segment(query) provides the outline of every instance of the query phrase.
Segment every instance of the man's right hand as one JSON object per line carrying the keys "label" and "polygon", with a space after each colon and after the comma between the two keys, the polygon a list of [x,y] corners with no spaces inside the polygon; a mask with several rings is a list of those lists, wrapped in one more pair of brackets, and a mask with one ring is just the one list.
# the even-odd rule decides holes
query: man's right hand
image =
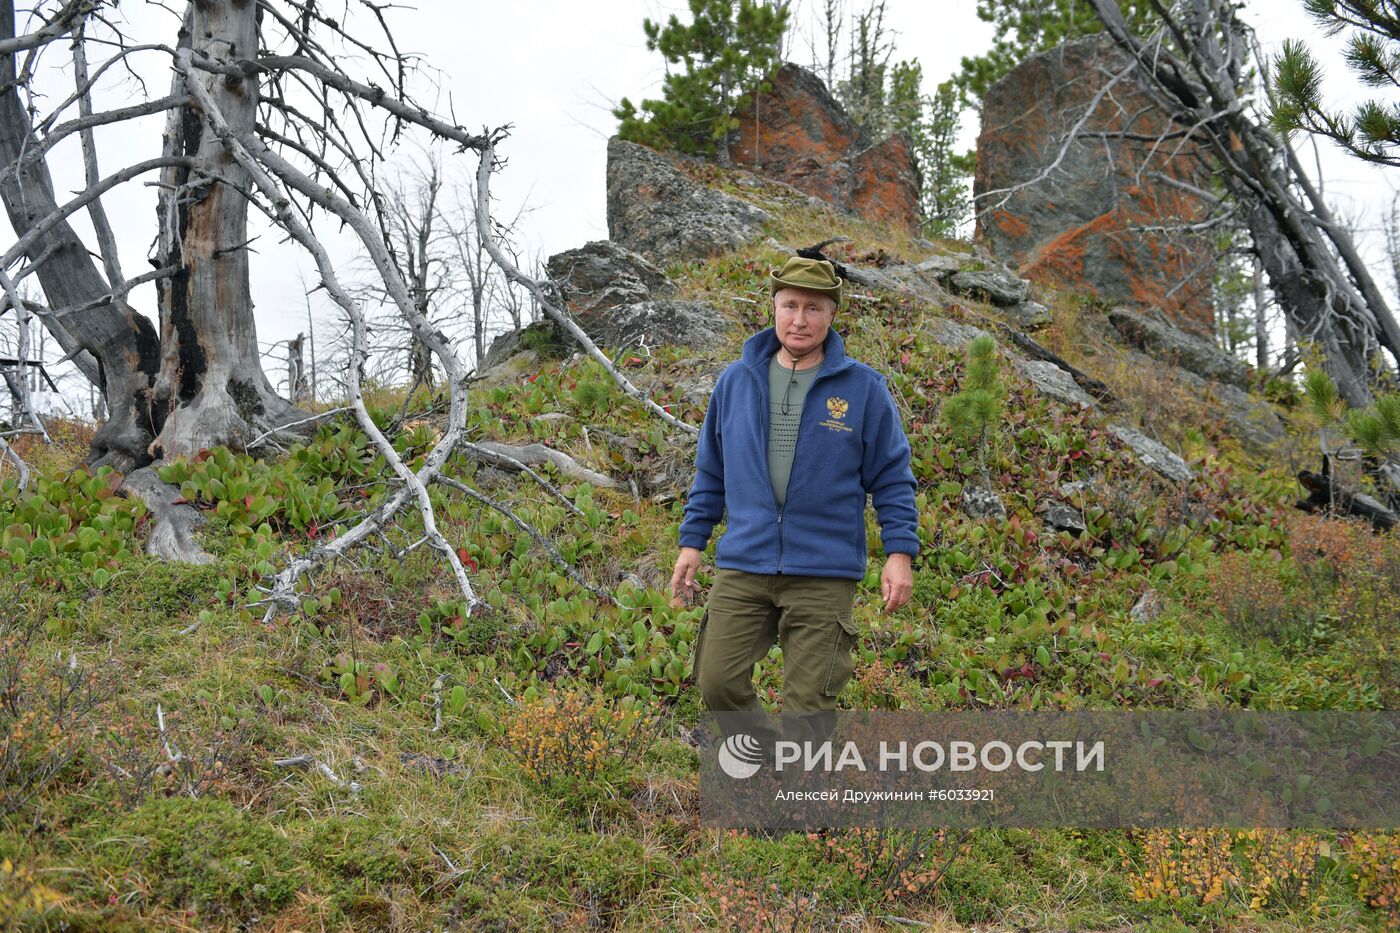
{"label": "man's right hand", "polygon": [[670,584],[672,595],[671,607],[682,608],[690,605],[698,593],[699,587],[695,580],[695,576],[702,563],[702,551],[692,547],[682,547],[677,559]]}

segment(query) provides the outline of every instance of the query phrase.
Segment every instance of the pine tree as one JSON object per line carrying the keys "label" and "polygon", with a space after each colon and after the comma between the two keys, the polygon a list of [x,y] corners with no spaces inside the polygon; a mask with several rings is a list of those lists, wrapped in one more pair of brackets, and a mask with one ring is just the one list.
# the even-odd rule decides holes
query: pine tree
{"label": "pine tree", "polygon": [[[1274,61],[1271,77],[1271,122],[1281,133],[1301,129],[1332,139],[1363,160],[1391,166],[1400,166],[1400,105],[1372,99],[1361,102],[1349,113],[1326,109],[1321,92],[1322,72],[1319,64],[1302,40],[1286,40],[1281,53]],[[1371,88],[1394,88],[1400,75],[1400,15],[1393,3],[1370,0],[1304,0],[1305,9],[1330,37],[1350,28],[1345,59],[1362,83]]]}
{"label": "pine tree", "polygon": [[[977,0],[977,14],[980,19],[996,26],[992,49],[982,55],[962,58],[961,69],[956,81],[965,103],[980,108],[983,96],[989,88],[1029,56],[1073,39],[1102,32],[1103,26],[1087,0]],[[1119,0],[1119,6],[1129,27],[1141,34],[1152,21],[1149,0]]]}
{"label": "pine tree", "polygon": [[1335,454],[1338,448],[1333,445],[1330,432],[1334,430],[1346,435],[1362,449],[1364,472],[1372,478],[1382,499],[1390,502],[1393,507],[1400,499],[1400,492],[1395,489],[1392,478],[1400,467],[1400,391],[1378,395],[1368,406],[1361,408],[1348,407],[1330,376],[1319,367],[1308,370],[1303,380],[1303,396],[1319,430],[1319,442],[1325,456]]}
{"label": "pine tree", "polygon": [[1005,390],[1000,380],[995,353],[996,342],[989,334],[982,334],[968,345],[968,358],[961,391],[947,399],[942,408],[942,416],[956,438],[964,442],[975,441],[978,468],[984,483],[989,486],[987,466],[988,433],[1001,416]]}
{"label": "pine tree", "polygon": [[833,89],[847,112],[870,138],[883,138],[891,131],[886,82],[895,45],[884,24],[885,0],[874,0],[870,6],[855,16],[847,77]]}
{"label": "pine tree", "polygon": [[972,159],[955,151],[961,108],[956,89],[946,81],[932,98],[923,92],[923,68],[916,58],[889,64],[895,51],[894,41],[884,25],[885,0],[876,0],[854,17],[848,76],[833,89],[845,108],[870,140],[881,140],[896,132],[907,136],[920,176],[920,207],[921,233],[926,236],[953,236],[957,226],[968,214],[967,179],[972,175]]}
{"label": "pine tree", "polygon": [[692,21],[686,25],[673,14],[664,26],[647,18],[643,23],[649,51],[660,51],[667,64],[661,99],[645,99],[638,108],[625,96],[612,114],[620,120],[619,134],[622,138],[660,149],[673,149],[689,154],[718,154],[721,163],[728,163],[728,137],[739,124],[734,115],[744,97],[767,89],[767,79],[780,61],[780,46],[789,18],[788,3],[753,0],[688,0]]}

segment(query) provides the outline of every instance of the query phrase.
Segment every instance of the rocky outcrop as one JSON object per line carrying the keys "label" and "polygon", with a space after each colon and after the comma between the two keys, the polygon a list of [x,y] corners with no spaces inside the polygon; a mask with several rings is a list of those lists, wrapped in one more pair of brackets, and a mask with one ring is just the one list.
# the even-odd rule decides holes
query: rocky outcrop
{"label": "rocky outcrop", "polygon": [[1160,321],[1127,307],[1116,307],[1109,311],[1109,320],[1124,340],[1155,358],[1170,363],[1204,378],[1223,382],[1245,389],[1248,381],[1248,368],[1244,362],[1216,347],[1212,341],[1185,332],[1168,322]]}
{"label": "rocky outcrop", "polygon": [[1181,458],[1161,443],[1128,426],[1120,424],[1110,424],[1109,429],[1118,439],[1128,447],[1140,463],[1167,479],[1176,482],[1188,482],[1194,479],[1194,473]]}
{"label": "rocky outcrop", "polygon": [[730,325],[727,318],[706,301],[659,299],[618,306],[586,318],[579,317],[580,324],[599,345],[607,347],[656,346],[666,345],[708,349],[721,344]]}
{"label": "rocky outcrop", "polygon": [[732,250],[760,236],[769,215],[759,207],[691,180],[670,160],[651,149],[613,137],[609,142],[607,172],[607,217],[610,240],[659,264],[706,258]]}
{"label": "rocky outcrop", "polygon": [[[576,321],[597,345],[607,348],[684,346],[700,349],[710,349],[722,343],[731,323],[715,308],[706,302],[674,299],[655,299],[599,309],[576,317]],[[571,338],[548,319],[531,324],[519,333],[507,332],[493,341],[480,366],[480,372],[490,385],[512,383],[520,365],[537,368],[538,356],[530,347],[541,348],[560,355],[578,347]],[[521,364],[520,357],[529,357]]]}
{"label": "rocky outcrop", "polygon": [[[559,284],[568,308],[581,328],[600,346],[611,347],[674,345],[707,349],[719,343],[730,324],[718,311],[706,302],[675,300],[676,286],[661,269],[640,255],[610,241],[597,241],[553,255],[545,262],[550,278]],[[555,343],[567,345],[569,337],[556,328]]]}
{"label": "rocky outcrop", "polygon": [[561,285],[567,306],[574,314],[586,314],[595,310],[643,301],[653,298],[669,298],[677,292],[674,283],[656,266],[640,255],[610,241],[593,241],[583,246],[553,255],[546,262],[546,269],[550,278]]}
{"label": "rocky outcrop", "polygon": [[1070,373],[1048,361],[1027,359],[1016,357],[1017,364],[1037,391],[1071,408],[1080,409],[1095,407],[1095,400],[1081,387]]}
{"label": "rocky outcrop", "polygon": [[[1247,449],[1257,454],[1265,454],[1287,435],[1287,430],[1275,407],[1269,402],[1252,397],[1244,390],[1232,384],[1206,379],[1188,370],[1174,366],[1162,367],[1157,363],[1158,368],[1180,383],[1190,387],[1209,413],[1227,423],[1236,439]],[[1148,359],[1143,358],[1143,365],[1153,365]]]}
{"label": "rocky outcrop", "polygon": [[1014,306],[1029,299],[1029,283],[1025,280],[1001,271],[989,270],[980,271],[959,271],[951,274],[950,283],[954,291],[981,299],[999,306]]}
{"label": "rocky outcrop", "polygon": [[[1129,74],[1129,61],[1103,36],[1074,41],[1029,58],[986,92],[974,188],[980,204],[976,236],[998,257],[1016,262],[1022,275],[1091,294],[1104,301],[1160,308],[1183,330],[1208,335],[1213,319],[1210,290],[1215,255],[1208,233],[1145,232],[1137,228],[1170,226],[1205,216],[1201,199],[1161,177],[1199,187],[1208,185],[1192,152],[1175,140],[1153,147],[1155,135],[1176,129]],[[1092,103],[1096,105],[1066,147],[1065,141]],[[1095,100],[1105,83],[1120,75],[1110,92]]]}
{"label": "rocky outcrop", "polygon": [[787,183],[847,211],[857,213],[873,221],[913,228],[919,223],[919,173],[908,142],[901,134],[874,141],[865,135],[816,74],[790,63],[783,65],[770,80],[771,90],[759,95],[737,114],[739,125],[729,149],[730,161]]}

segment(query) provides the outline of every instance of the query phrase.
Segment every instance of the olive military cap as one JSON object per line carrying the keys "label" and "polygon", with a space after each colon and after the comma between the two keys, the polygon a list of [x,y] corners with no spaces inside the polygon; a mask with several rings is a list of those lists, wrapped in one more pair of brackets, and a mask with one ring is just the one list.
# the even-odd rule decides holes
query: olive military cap
{"label": "olive military cap", "polygon": [[787,260],[780,270],[775,270],[770,273],[770,294],[775,294],[779,290],[786,287],[793,287],[829,295],[840,305],[843,281],[836,274],[835,268],[831,262],[795,256]]}

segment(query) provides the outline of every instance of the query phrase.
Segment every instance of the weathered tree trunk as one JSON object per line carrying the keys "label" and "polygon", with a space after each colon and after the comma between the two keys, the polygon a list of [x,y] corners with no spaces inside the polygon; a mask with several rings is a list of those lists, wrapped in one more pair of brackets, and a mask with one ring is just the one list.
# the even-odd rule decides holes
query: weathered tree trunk
{"label": "weathered tree trunk", "polygon": [[[1160,34],[1145,42],[1133,34],[1113,0],[1089,0],[1114,42],[1135,60],[1143,86],[1165,112],[1208,151],[1234,201],[1239,204],[1270,283],[1287,318],[1296,326],[1299,337],[1316,340],[1323,357],[1322,364],[1350,406],[1362,407],[1371,401],[1371,361],[1382,346],[1400,360],[1400,326],[1359,260],[1344,230],[1331,220],[1286,144],[1250,116],[1240,90],[1251,64],[1246,55],[1251,47],[1235,6],[1223,0],[1187,0],[1177,5],[1152,4],[1178,51],[1163,46]],[[1295,181],[1312,202],[1312,210],[1293,189]],[[1341,255],[1341,260],[1329,249],[1319,226]]]}
{"label": "weathered tree trunk", "polygon": [[[430,317],[433,292],[430,280],[431,272],[432,226],[436,216],[436,199],[441,186],[434,163],[428,190],[428,200],[421,210],[417,234],[415,261],[412,268],[413,298],[417,310],[426,319]],[[433,364],[431,351],[423,341],[410,332],[411,347],[410,374],[413,386],[423,385],[431,391],[434,384]]]}
{"label": "weathered tree trunk", "polygon": [[1325,283],[1307,268],[1277,220],[1277,215],[1265,204],[1251,200],[1244,194],[1239,196],[1245,209],[1243,214],[1255,245],[1256,253],[1266,271],[1271,287],[1289,316],[1312,325],[1310,329],[1324,356],[1323,365],[1351,406],[1364,407],[1372,399],[1367,385],[1368,368],[1363,349],[1366,345],[1364,340],[1342,339],[1342,322],[1328,323],[1330,304],[1342,302],[1335,294],[1329,304]]}
{"label": "weathered tree trunk", "polygon": [[[164,141],[165,154],[192,157],[193,167],[167,170],[159,206],[160,264],[181,270],[163,281],[160,293],[160,365],[151,394],[158,432],[152,453],[164,458],[193,454],[202,448],[227,444],[239,448],[268,429],[302,417],[302,413],[276,394],[262,370],[250,292],[247,224],[249,176],[208,128],[199,109],[191,103],[169,113]],[[258,57],[258,9],[254,0],[197,0],[191,4],[180,44],[221,64]],[[237,134],[250,133],[254,125],[259,95],[256,77],[199,72],[198,77]],[[176,94],[183,90],[181,76],[176,76]]]}
{"label": "weathered tree trunk", "polygon": [[[108,464],[125,471],[151,460],[147,449],[152,437],[149,390],[159,365],[159,342],[152,324],[122,299],[115,299],[66,315],[55,333],[66,354],[83,347],[96,358],[109,415],[92,440],[92,460],[96,465]],[[0,166],[0,196],[17,236],[23,236],[58,208],[51,177],[43,158],[21,159],[23,152],[37,148],[31,121],[20,97],[15,56],[0,56]],[[108,284],[71,226],[64,220],[27,251],[31,261],[47,250],[53,250],[35,272],[52,311],[84,305],[101,299],[118,283]],[[0,3],[0,39],[15,37],[15,12],[12,0]]]}
{"label": "weathered tree trunk", "polygon": [[295,404],[299,404],[308,399],[310,394],[307,376],[304,350],[306,337],[305,333],[299,333],[296,338],[288,341],[288,390],[291,400]]}

